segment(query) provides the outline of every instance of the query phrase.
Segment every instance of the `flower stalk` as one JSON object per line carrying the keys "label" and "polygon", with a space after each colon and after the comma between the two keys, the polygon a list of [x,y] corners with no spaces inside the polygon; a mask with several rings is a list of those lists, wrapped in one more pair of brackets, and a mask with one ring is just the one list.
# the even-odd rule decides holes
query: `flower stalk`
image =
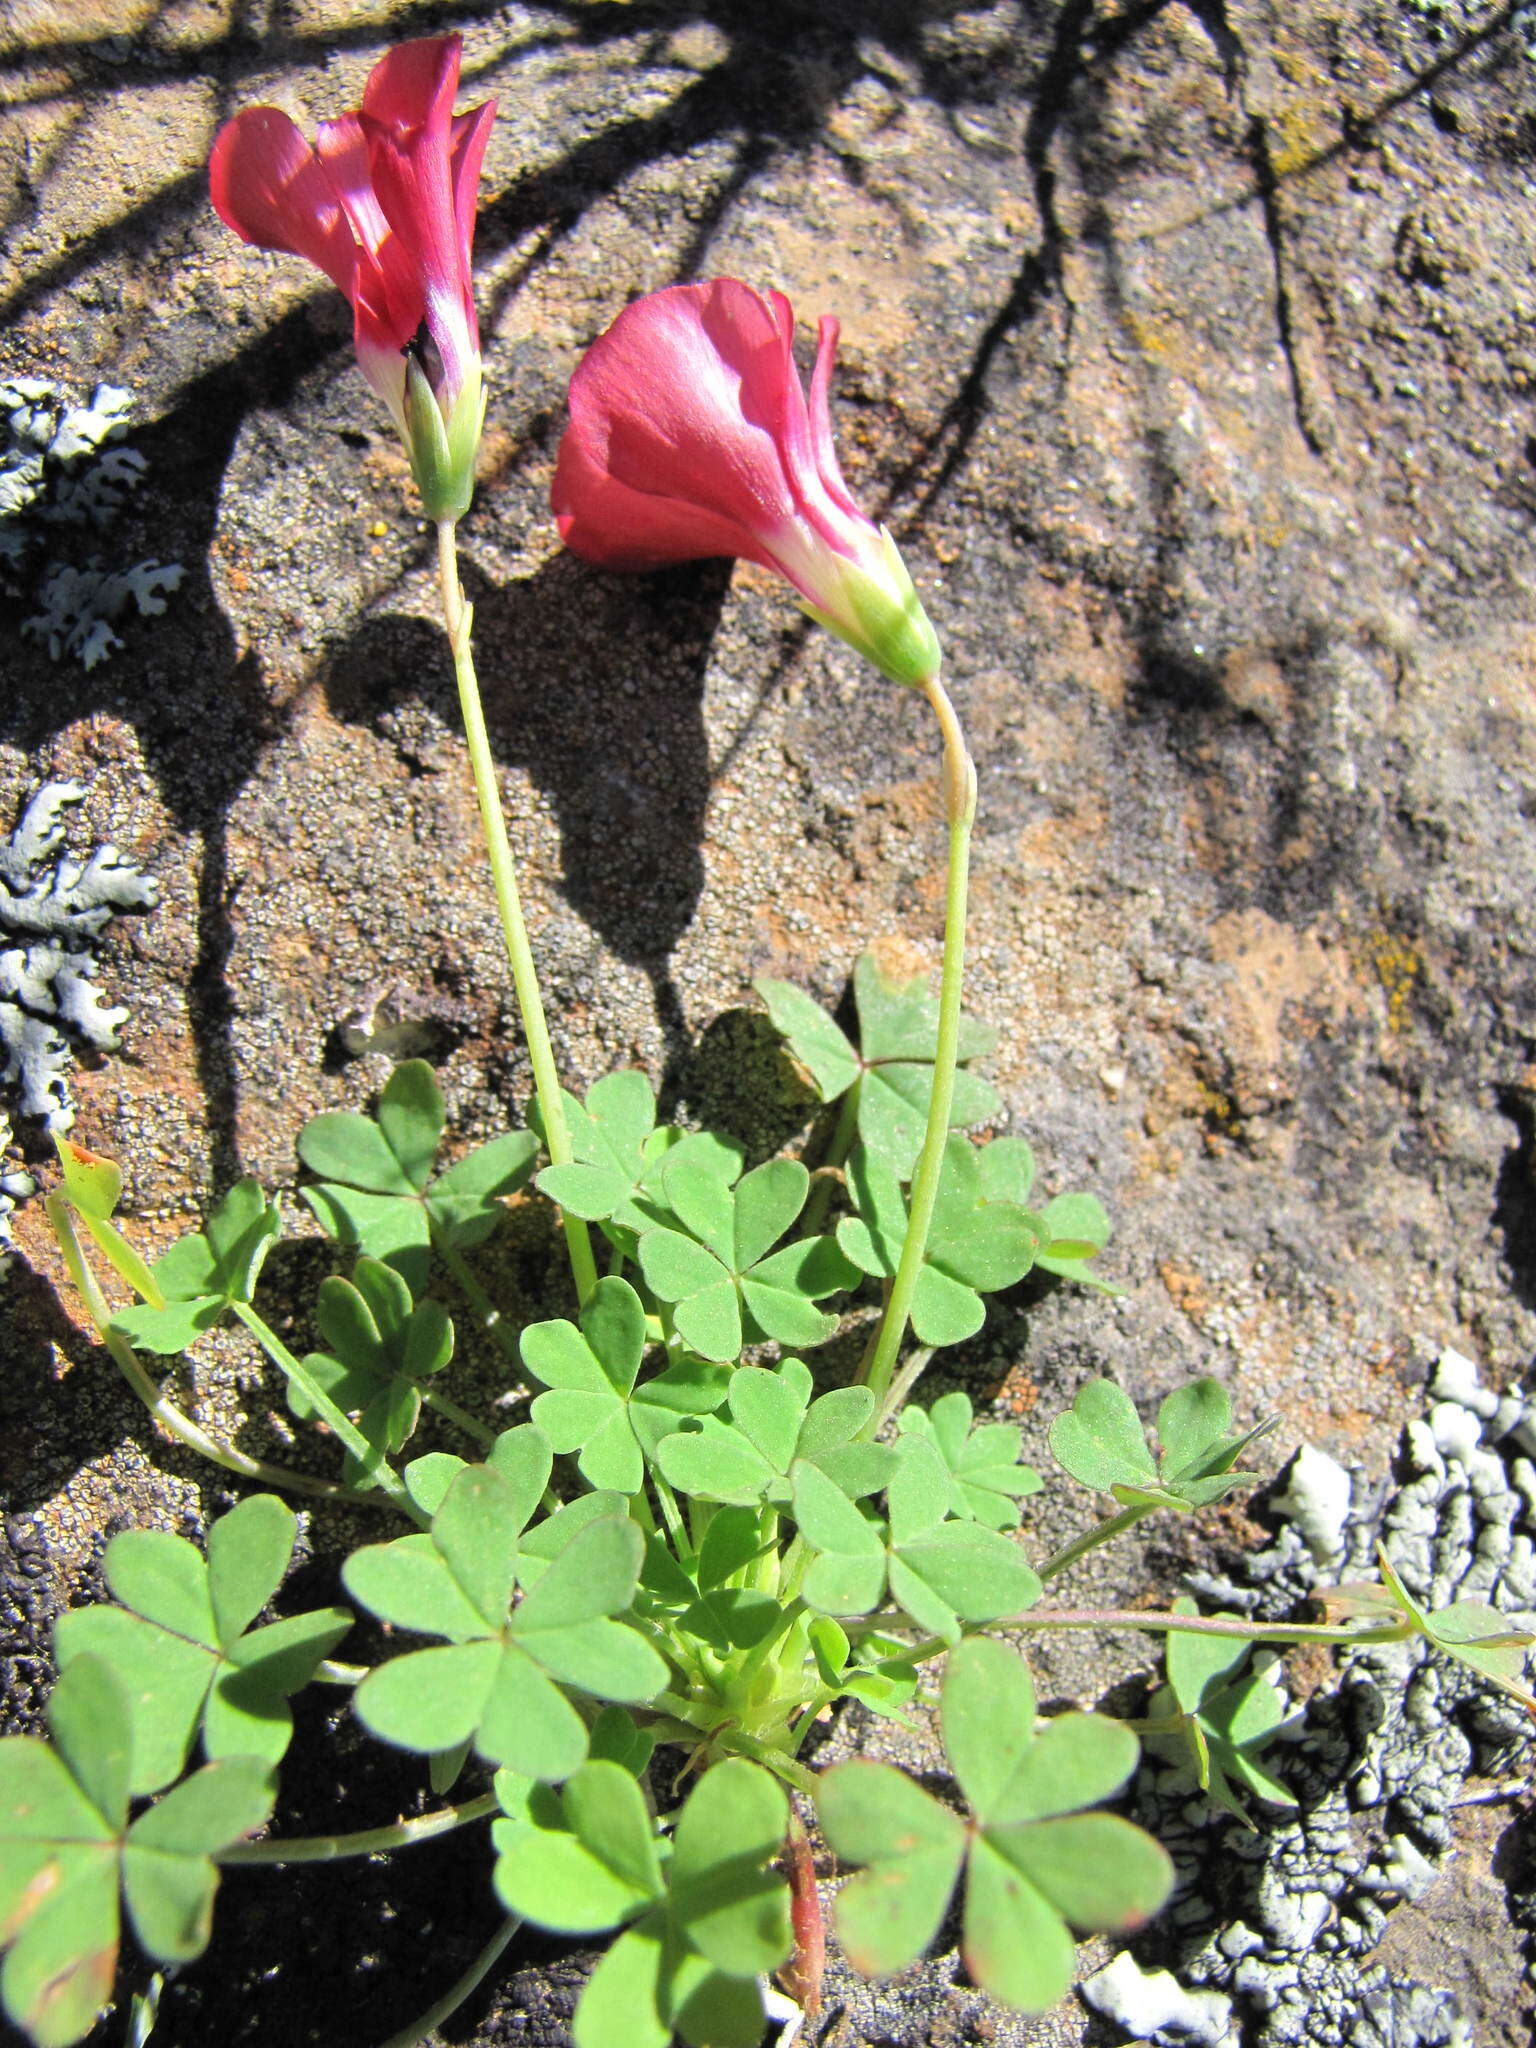
{"label": "flower stalk", "polygon": [[[544,1007],[518,889],[514,861],[506,829],[472,653],[472,608],[464,599],[458,572],[455,523],[445,520],[438,525],[439,585],[485,844],[516,997],[520,1008],[546,1145],[553,1165],[569,1164],[572,1153]],[[579,1300],[584,1304],[596,1283],[596,1267],[585,1222],[563,1211],[562,1221]]]}
{"label": "flower stalk", "polygon": [[978,797],[975,770],[957,714],[936,673],[922,686],[940,724],[944,750],[943,785],[949,832],[947,889],[936,1052],[925,1136],[911,1188],[908,1223],[899,1260],[872,1350],[859,1376],[877,1396],[873,1422],[882,1414],[924,1259],[936,1204],[949,1130],[960,1035],[970,844]]}

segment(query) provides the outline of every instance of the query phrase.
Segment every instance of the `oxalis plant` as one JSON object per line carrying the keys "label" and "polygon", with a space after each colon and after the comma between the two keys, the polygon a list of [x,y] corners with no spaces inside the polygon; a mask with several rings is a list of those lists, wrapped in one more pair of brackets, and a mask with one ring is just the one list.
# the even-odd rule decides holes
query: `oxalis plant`
{"label": "oxalis plant", "polygon": [[[535,1081],[529,1124],[443,1166],[444,1102],[424,1062],[397,1067],[370,1114],[328,1112],[299,1133],[306,1208],[338,1249],[301,1356],[261,1311],[262,1265],[291,1224],[255,1181],[239,1181],[197,1231],[148,1265],[116,1224],[119,1170],[66,1138],[48,1208],[70,1277],[107,1349],[163,1429],[254,1486],[196,1545],[159,1529],[117,1534],[102,1559],[109,1600],[60,1619],[47,1735],[0,1742],[0,1927],[5,2011],[42,2048],[82,2038],[112,1993],[121,1919],[162,1972],[203,1953],[221,1868],[370,1856],[477,1826],[504,1921],[474,1966],[389,2047],[421,2040],[491,1968],[522,1925],[609,1942],[575,2011],[578,2048],[756,2048],[768,2018],[817,2013],[824,1951],[816,1838],[843,1874],[832,1918],[846,1960],[874,1976],[912,1965],[956,1910],[965,1967],[1002,2004],[1040,2012],[1070,1988],[1077,1932],[1135,1930],[1165,1901],[1173,1871],[1157,1841],[1113,1811],[1146,1742],[1182,1760],[1193,1788],[1244,1817],[1292,1797],[1265,1752],[1282,1712],[1263,1665],[1284,1644],[1352,1645],[1421,1636],[1522,1700],[1523,1639],[1473,1603],[1426,1614],[1394,1576],[1331,1594],[1327,1620],[1271,1627],[1194,1609],[1072,1610],[1049,1590],[1072,1562],[1154,1515],[1199,1511],[1245,1481],[1236,1463],[1265,1427],[1236,1431],[1223,1388],[1202,1378],[1162,1402],[1152,1445],[1128,1395],[1092,1380],[1049,1431],[1056,1464],[1087,1496],[1082,1532],[1049,1557],[1033,1554],[1019,1525],[1041,1485],[1013,1425],[976,1418],[964,1393],[915,1399],[931,1356],[981,1328],[987,1297],[1038,1270],[1095,1289],[1109,1222],[1089,1193],[1038,1202],[1028,1144],[965,1135],[1000,1106],[974,1067],[992,1041],[960,1008],[974,774],[930,626],[890,537],[859,513],[838,472],[827,411],[837,326],[824,319],[808,400],[793,362],[790,305],[730,279],[664,290],[627,307],[577,369],[553,497],[566,542],[609,568],[735,553],[783,571],[811,615],[932,706],[941,744],[950,858],[940,993],[857,963],[852,1031],[785,982],[756,985],[813,1102],[800,1150],[752,1164],[731,1135],[664,1124],[642,1073],[611,1073],[579,1100],[559,1085],[480,712],[454,534],[471,498],[484,392],[469,266],[476,179],[494,108],[454,115],[460,44],[452,36],[397,47],[312,149],[284,113],[250,109],[221,132],[211,165],[214,205],[246,241],[308,256],[350,297],[360,367],[396,416],[440,551],[443,603],[494,886]],[[422,1764],[425,1810],[346,1836],[267,1835],[300,1691],[346,1687],[360,1728]],[[284,1381],[291,1414],[340,1460],[332,1478],[265,1463],[212,1436],[174,1405],[155,1364],[238,1324]],[[1166,1683],[1140,1724],[1075,1710],[1041,1719],[1022,1643],[1043,1629],[1143,1630],[1166,1638]],[[485,1248],[530,1185],[560,1212],[574,1311],[514,1330],[487,1291]],[[816,1769],[813,1737],[843,1701],[902,1723],[932,1669],[953,1791],[863,1758]],[[299,1532],[287,1493],[318,1520],[339,1504],[378,1511],[378,1534],[344,1558],[334,1603],[297,1613],[281,1594]],[[519,1419],[498,1428],[452,1394],[456,1321],[503,1346]],[[861,1313],[869,1336],[853,1375],[817,1376],[814,1355]],[[461,1451],[411,1449],[425,1408]],[[351,1636],[378,1649],[372,1662],[337,1661]]]}

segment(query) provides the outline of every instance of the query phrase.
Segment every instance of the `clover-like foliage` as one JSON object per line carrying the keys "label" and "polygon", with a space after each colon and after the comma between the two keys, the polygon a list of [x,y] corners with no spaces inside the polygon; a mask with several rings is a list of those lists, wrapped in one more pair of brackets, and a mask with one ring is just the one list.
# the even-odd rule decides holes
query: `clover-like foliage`
{"label": "clover-like foliage", "polygon": [[[1173,1631],[1167,1639],[1164,1658],[1169,1683],[1152,1697],[1145,1745],[1185,1768],[1209,1800],[1253,1827],[1241,1795],[1245,1791],[1273,1805],[1294,1806],[1297,1799],[1260,1759],[1287,1719],[1286,1705],[1273,1677],[1277,1659],[1240,1638]],[[1176,1613],[1195,1615],[1195,1602],[1182,1597],[1174,1603]],[[1158,1729],[1160,1720],[1173,1725]]]}
{"label": "clover-like foliage", "polygon": [[861,1759],[833,1767],[818,1788],[817,1808],[827,1840],[842,1860],[864,1868],[840,1890],[836,1911],[838,1935],[852,1962],[868,1975],[889,1975],[913,1962],[935,1938],[963,1872],[965,1889],[961,1949],[972,1978],[1001,2001],[1024,2012],[1044,2011],[1066,1992],[1073,1977],[1074,1949],[1071,1931],[1131,1930],[1161,1905],[1172,1885],[1172,1864],[1158,1843],[1121,1817],[1086,1810],[1116,1793],[1135,1768],[1139,1748],[1131,1730],[1102,1716],[1068,1712],[1036,1732],[1034,1686],[1020,1657],[999,1643],[972,1638],[951,1653],[942,1688],[941,1717],[946,1750],[970,1811],[965,1820],[891,1766]]}
{"label": "clover-like foliage", "polygon": [[1230,1400],[1220,1382],[1204,1377],[1174,1390],[1162,1403],[1157,1417],[1161,1454],[1154,1460],[1133,1402],[1115,1382],[1105,1379],[1090,1381],[1077,1394],[1073,1409],[1052,1422],[1049,1441],[1058,1463],[1085,1487],[1110,1494],[1124,1506],[1144,1509],[1167,1508],[1186,1512],[1217,1500],[1237,1486],[1252,1483],[1252,1476],[1231,1469],[1243,1451],[1275,1427],[1275,1418],[1267,1418],[1248,1432],[1232,1432]]}
{"label": "clover-like foliage", "polygon": [[730,1421],[708,1416],[697,1430],[665,1436],[656,1447],[656,1463],[672,1485],[698,1499],[748,1506],[763,1502],[788,1503],[792,1494],[791,1474],[797,1464],[815,1467],[851,1499],[880,1491],[896,1463],[890,1447],[859,1440],[876,1406],[869,1389],[857,1386],[835,1389],[812,1400],[814,1381],[804,1362],[791,1357],[772,1370],[742,1366],[730,1373],[726,1403]]}
{"label": "clover-like foliage", "polygon": [[1478,1599],[1461,1599],[1439,1609],[1426,1609],[1409,1591],[1383,1549],[1377,1551],[1383,1583],[1353,1583],[1321,1591],[1317,1597],[1333,1618],[1378,1622],[1396,1620],[1403,1624],[1403,1634],[1417,1634],[1434,1648],[1495,1686],[1536,1718],[1536,1697],[1523,1678],[1536,1635],[1511,1627],[1508,1618]]}
{"label": "clover-like foliage", "polygon": [[391,1626],[447,1639],[443,1645],[405,1653],[375,1668],[356,1690],[355,1709],[370,1732],[399,1747],[435,1755],[470,1741],[481,1756],[539,1781],[560,1781],[580,1766],[588,1751],[586,1724],[563,1688],[622,1703],[650,1700],[667,1685],[667,1666],[648,1642],[620,1619],[633,1603],[644,1551],[643,1538],[617,1496],[591,1495],[524,1535],[550,1478],[550,1447],[535,1426],[525,1425],[500,1437],[486,1464],[467,1466],[451,1477],[429,1532],[365,1547],[349,1558],[342,1577],[353,1596]]}
{"label": "clover-like foliage", "polygon": [[[923,1142],[937,1040],[937,1005],[928,996],[923,978],[904,980],[885,974],[872,955],[864,955],[854,969],[854,992],[859,1022],[859,1044],[855,1046],[830,1015],[794,985],[765,977],[753,983],[775,1025],[822,1101],[828,1104],[855,1090],[857,1127],[862,1146],[902,1181],[910,1179]],[[968,1069],[968,1061],[993,1049],[997,1034],[967,1018],[962,1024],[950,1124],[961,1128],[990,1118],[999,1107],[995,1090]]]}
{"label": "clover-like foliage", "polygon": [[[307,1354],[304,1363],[313,1381],[345,1413],[356,1417],[362,1437],[380,1458],[398,1454],[414,1433],[420,1416],[424,1383],[443,1371],[453,1355],[455,1331],[444,1309],[429,1298],[414,1303],[407,1283],[393,1267],[367,1256],[358,1259],[351,1281],[333,1275],[321,1283],[316,1300],[316,1321],[329,1350]],[[366,1486],[377,1476],[377,1459],[369,1465],[348,1451],[343,1476],[353,1486]],[[287,1402],[296,1416],[306,1420],[314,1411],[304,1389],[290,1382]]]}
{"label": "clover-like foliage", "polygon": [[886,1592],[922,1628],[951,1642],[959,1639],[961,1622],[984,1623],[1026,1610],[1041,1596],[1042,1584],[1016,1544],[993,1529],[950,1516],[954,1490],[949,1471],[935,1447],[921,1437],[908,1436],[886,1490],[888,1523],[864,1511],[815,1463],[800,1459],[793,1468],[793,1513],[801,1533],[815,1555],[803,1579],[802,1596],[810,1608],[831,1616],[857,1616],[875,1611]]}
{"label": "clover-like foliage", "polygon": [[202,1230],[177,1241],[150,1269],[155,1289],[150,1299],[123,1310],[114,1319],[114,1324],[135,1346],[161,1355],[183,1351],[219,1321],[234,1301],[250,1302],[266,1256],[282,1233],[281,1211],[253,1178],[237,1181],[209,1215]]}
{"label": "clover-like foliage", "polygon": [[809,1173],[801,1162],[780,1157],[740,1175],[740,1153],[703,1134],[676,1145],[661,1172],[661,1186],[678,1226],[657,1225],[638,1239],[638,1256],[645,1281],[661,1301],[672,1304],[675,1327],[685,1342],[706,1359],[726,1364],[738,1357],[745,1342],[770,1338],[798,1346],[819,1344],[835,1332],[838,1317],[816,1306],[824,1297],[851,1284],[857,1277],[830,1237],[810,1237],[774,1249],[799,1216],[809,1192]]}
{"label": "clover-like foliage", "polygon": [[239,1756],[209,1763],[130,1820],[133,1790],[145,1775],[136,1760],[136,1703],[127,1685],[103,1659],[85,1654],[65,1668],[48,1702],[50,1744],[30,1735],[0,1741],[0,1939],[8,1948],[0,1984],[5,2011],[39,2048],[64,2048],[87,2035],[111,1991],[120,1936],[121,1898],[144,1952],[166,1966],[189,1962],[207,1946],[218,1876],[213,1855],[265,1823],[273,1805],[269,1774],[261,1758]]}
{"label": "clover-like foliage", "polygon": [[298,1151],[303,1164],[319,1179],[300,1193],[330,1235],[397,1269],[416,1296],[426,1289],[434,1240],[460,1251],[485,1242],[504,1213],[504,1198],[526,1185],[537,1151],[537,1139],[530,1131],[506,1132],[434,1178],[434,1169],[446,1122],[444,1102],[430,1066],[420,1059],[397,1065],[380,1095],[375,1119],[350,1111],[325,1112],[310,1121],[299,1134]]}
{"label": "clover-like foliage", "polygon": [[603,1225],[609,1238],[630,1254],[637,1234],[666,1219],[670,1211],[660,1186],[660,1174],[670,1150],[684,1135],[672,1126],[656,1124],[656,1098],[643,1072],[626,1069],[603,1077],[590,1090],[584,1105],[562,1090],[562,1098],[573,1159],[567,1163],[546,1167],[536,1179],[540,1190],[575,1216]]}
{"label": "clover-like foliage", "polygon": [[55,1654],[62,1670],[85,1657],[108,1666],[134,1702],[134,1740],[129,1786],[135,1795],[156,1792],[181,1774],[198,1732],[209,1759],[247,1755],[274,1766],[287,1749],[293,1727],[287,1700],[304,1686],[353,1624],[347,1608],[327,1607],[252,1626],[275,1594],[291,1561],[297,1530],[294,1514],[271,1494],[251,1496],[209,1525],[206,1561],[192,1543],[165,1530],[125,1531],[112,1538],[103,1557],[103,1571],[113,1602],[68,1611],[55,1626]]}
{"label": "clover-like foliage", "polygon": [[659,1836],[635,1777],[619,1762],[594,1758],[574,1773],[558,1795],[545,1787],[516,1788],[497,1780],[509,1817],[495,1823],[496,1889],[506,1907],[537,1925],[562,1933],[587,1934],[627,1928],[593,1972],[574,2018],[576,2048],[665,2047],[675,2033],[694,2048],[757,2048],[765,2019],[757,1980],[786,1961],[791,1947],[788,1886],[768,1865],[782,1845],[789,1819],[785,1794],[765,1771],[743,1759],[722,1760],[705,1773],[678,1814],[669,1841]]}
{"label": "clover-like foliage", "polygon": [[[978,1332],[985,1317],[982,1295],[1012,1286],[1030,1270],[1042,1241],[1040,1220],[1001,1190],[1013,1182],[1012,1140],[999,1140],[979,1150],[960,1135],[949,1139],[926,1251],[911,1305],[911,1328],[922,1343],[932,1346],[954,1345]],[[888,1279],[897,1271],[908,1226],[908,1212],[897,1175],[882,1156],[865,1148],[853,1159],[849,1179],[858,1214],[839,1223],[837,1241],[854,1266],[873,1276]]]}
{"label": "clover-like foliage", "polygon": [[952,1513],[1001,1531],[1017,1527],[1021,1517],[1020,1501],[1042,1489],[1040,1473],[1020,1462],[1022,1431],[1015,1425],[1003,1423],[974,1424],[971,1401],[963,1391],[957,1389],[937,1399],[928,1411],[909,1404],[897,1419],[903,1435],[923,1437],[933,1444],[950,1472],[953,1483]]}
{"label": "clover-like foliage", "polygon": [[590,1485],[633,1496],[641,1487],[647,1458],[653,1460],[660,1440],[676,1430],[684,1417],[707,1415],[724,1401],[728,1383],[714,1366],[686,1357],[642,1382],[639,1377],[647,1336],[645,1308],[631,1284],[613,1275],[598,1282],[576,1325],[563,1318],[532,1324],[522,1333],[521,1352],[527,1372],[547,1389],[532,1402],[532,1417],[557,1453],[575,1455],[578,1468]]}

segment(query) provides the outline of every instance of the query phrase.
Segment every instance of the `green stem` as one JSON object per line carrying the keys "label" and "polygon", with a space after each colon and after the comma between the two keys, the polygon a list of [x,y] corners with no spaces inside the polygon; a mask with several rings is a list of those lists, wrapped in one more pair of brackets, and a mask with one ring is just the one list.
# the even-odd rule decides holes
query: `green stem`
{"label": "green stem", "polygon": [[1078,1559],[1100,1545],[1113,1539],[1155,1511],[1151,1506],[1127,1507],[1084,1532],[1057,1551],[1037,1568],[1037,1574],[1043,1582],[1056,1577]]}
{"label": "green stem", "polygon": [[651,1485],[674,1548],[680,1558],[694,1555],[694,1548],[682,1517],[675,1494],[658,1469],[653,1467],[650,1473]]}
{"label": "green stem", "polygon": [[230,1308],[306,1401],[318,1419],[323,1422],[397,1507],[424,1529],[429,1528],[432,1520],[412,1499],[401,1478],[388,1463],[378,1446],[372,1445],[318,1383],[304,1364],[285,1346],[250,1303],[233,1301]]}
{"label": "green stem", "polygon": [[848,1156],[857,1132],[858,1110],[863,1078],[861,1073],[843,1095],[838,1118],[823,1155],[816,1167],[808,1201],[801,1217],[799,1227],[802,1235],[811,1236],[819,1230],[837,1183],[830,1169],[841,1168]]}
{"label": "green stem", "polygon": [[[553,1164],[570,1164],[573,1156],[564,1115],[559,1083],[532,952],[522,912],[510,843],[507,835],[471,649],[472,609],[464,600],[458,574],[455,524],[446,520],[438,526],[440,588],[481,821],[507,953],[529,1053],[547,1148]],[[562,1211],[562,1220],[579,1299],[584,1304],[596,1282],[596,1269],[585,1222]]]}
{"label": "green stem", "polygon": [[451,2016],[476,1989],[493,1967],[523,1924],[519,1916],[508,1916],[473,1961],[442,1997],[412,2023],[388,2039],[383,2048],[414,2048]]}
{"label": "green stem", "polygon": [[376,1492],[356,1489],[255,1458],[216,1440],[169,1400],[146,1372],[128,1339],[110,1327],[111,1309],[84,1254],[70,1214],[62,1198],[56,1193],[46,1196],[44,1206],[72,1281],[83,1299],[101,1342],[153,1419],[174,1439],[218,1466],[240,1476],[316,1499],[342,1500],[350,1504],[383,1507],[386,1501]]}
{"label": "green stem", "polygon": [[[860,1378],[875,1392],[878,1416],[888,1390],[922,1268],[938,1192],[950,1122],[960,1029],[970,838],[976,810],[976,779],[960,723],[936,675],[925,688],[943,734],[945,806],[949,822],[949,856],[937,1043],[925,1136],[911,1188],[907,1230],[876,1342]],[[872,1434],[874,1418],[862,1434]]]}
{"label": "green stem", "polygon": [[276,1865],[337,1860],[389,1851],[418,1844],[471,1824],[500,1810],[495,1792],[483,1794],[462,1805],[372,1829],[339,1834],[240,1843],[215,1853],[220,1865]]}
{"label": "green stem", "polygon": [[421,1390],[423,1401],[483,1448],[495,1443],[496,1433],[478,1420],[449,1396],[433,1388],[423,1386]]}
{"label": "green stem", "polygon": [[435,1228],[432,1232],[433,1249],[441,1256],[478,1319],[481,1330],[493,1338],[511,1363],[520,1370],[521,1358],[517,1336],[508,1326],[505,1319],[460,1252],[449,1241],[445,1232]]}
{"label": "green stem", "polygon": [[895,1374],[885,1397],[876,1412],[873,1433],[877,1435],[885,1425],[904,1405],[908,1396],[933,1356],[933,1347],[919,1347],[903,1363]]}
{"label": "green stem", "polygon": [[[1190,1616],[1152,1610],[1034,1610],[998,1620],[995,1626],[1015,1630],[1120,1630],[1203,1635],[1261,1643],[1315,1643],[1345,1647],[1406,1640],[1415,1632],[1407,1620],[1354,1628],[1282,1623],[1267,1624],[1215,1617]],[[944,1653],[954,1646],[945,1639],[934,1635],[915,1643],[907,1654],[918,1662]]]}

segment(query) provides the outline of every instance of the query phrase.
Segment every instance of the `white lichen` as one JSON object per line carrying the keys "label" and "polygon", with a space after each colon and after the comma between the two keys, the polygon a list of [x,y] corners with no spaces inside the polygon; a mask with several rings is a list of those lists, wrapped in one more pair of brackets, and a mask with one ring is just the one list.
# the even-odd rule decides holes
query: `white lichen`
{"label": "white lichen", "polygon": [[106,567],[94,553],[84,563],[46,559],[48,544],[60,528],[84,528],[99,533],[110,527],[145,474],[144,457],[121,443],[132,404],[130,394],[114,386],[99,385],[88,405],[73,405],[59,387],[41,378],[0,380],[0,591],[13,597],[30,594],[38,609],[24,620],[21,631],[42,641],[55,661],[70,654],[89,669],[123,644],[113,629],[136,606],[139,616],[158,616],[184,576],[181,566],[148,560],[118,568]]}
{"label": "white lichen", "polygon": [[[16,1112],[53,1130],[66,1129],[74,1118],[67,1078],[77,1043],[101,1053],[115,1049],[126,1009],[105,1004],[96,983],[98,942],[114,915],[151,909],[156,900],[156,884],[108,843],[92,850],[82,862],[66,851],[64,815],[87,794],[79,783],[47,783],[31,797],[10,837],[0,842],[0,1083],[14,1089]],[[6,1241],[5,1218],[32,1187],[26,1173],[0,1171],[0,1245]],[[0,1113],[0,1153],[12,1140],[11,1122]]]}

